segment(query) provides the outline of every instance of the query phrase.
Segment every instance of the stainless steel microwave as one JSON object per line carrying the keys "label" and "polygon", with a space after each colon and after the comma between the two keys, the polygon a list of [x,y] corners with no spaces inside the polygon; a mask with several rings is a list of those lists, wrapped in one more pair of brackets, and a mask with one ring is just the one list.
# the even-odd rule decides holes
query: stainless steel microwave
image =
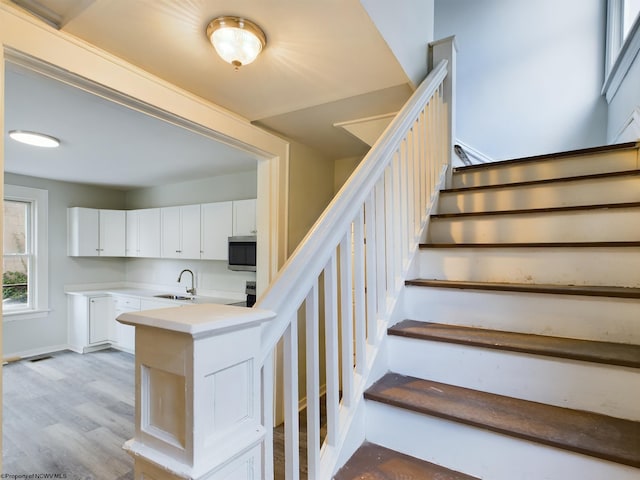
{"label": "stainless steel microwave", "polygon": [[228,269],[238,271],[256,271],[256,236],[233,236],[228,238]]}

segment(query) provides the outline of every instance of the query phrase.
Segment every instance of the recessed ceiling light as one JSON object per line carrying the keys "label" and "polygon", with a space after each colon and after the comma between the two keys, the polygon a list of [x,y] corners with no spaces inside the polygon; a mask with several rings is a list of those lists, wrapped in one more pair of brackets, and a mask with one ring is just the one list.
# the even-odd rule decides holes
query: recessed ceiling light
{"label": "recessed ceiling light", "polygon": [[35,146],[49,148],[54,148],[59,146],[61,142],[57,138],[47,135],[35,132],[16,130],[9,131],[9,135],[13,140],[30,145]]}

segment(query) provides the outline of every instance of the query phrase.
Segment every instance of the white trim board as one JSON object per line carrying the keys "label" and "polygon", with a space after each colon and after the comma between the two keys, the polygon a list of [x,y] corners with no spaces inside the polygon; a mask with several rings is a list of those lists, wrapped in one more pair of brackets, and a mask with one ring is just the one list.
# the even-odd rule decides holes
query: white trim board
{"label": "white trim board", "polygon": [[640,51],[640,16],[638,16],[618,54],[615,62],[606,77],[602,90],[602,94],[606,97],[607,103],[611,103],[619,88]]}
{"label": "white trim board", "polygon": [[640,140],[640,106],[637,106],[625,122],[614,138],[612,144],[620,143],[631,142]]}
{"label": "white trim board", "polygon": [[[466,154],[472,164],[470,165],[486,163],[491,163],[495,161],[494,159],[472,147],[458,139],[456,139],[455,144],[460,146]],[[456,162],[463,163],[457,155],[455,157]]]}

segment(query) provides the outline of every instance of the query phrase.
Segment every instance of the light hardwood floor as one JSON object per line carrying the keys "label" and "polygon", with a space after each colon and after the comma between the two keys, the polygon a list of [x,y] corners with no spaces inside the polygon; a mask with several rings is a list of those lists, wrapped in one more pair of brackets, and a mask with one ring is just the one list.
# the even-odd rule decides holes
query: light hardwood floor
{"label": "light hardwood floor", "polygon": [[134,436],[134,356],[113,349],[83,355],[67,352],[59,352],[46,359],[34,362],[27,360],[5,365],[3,369],[4,396],[3,435],[3,474],[64,474],[68,480],[133,480],[133,461],[122,449],[123,443]]}
{"label": "light hardwood floor", "polygon": [[[2,368],[4,385],[3,446],[2,473],[17,475],[42,474],[59,474],[68,480],[133,480],[133,460],[121,449],[124,442],[134,436],[134,357],[127,353],[110,349],[82,355],[67,351],[53,354],[48,358],[37,361],[24,360],[6,365]],[[274,467],[276,480],[284,479],[284,429],[282,425],[274,429]],[[306,480],[306,416],[303,410],[300,415],[300,434],[301,480]],[[323,397],[321,422],[323,428],[320,436],[325,437],[326,418]]]}

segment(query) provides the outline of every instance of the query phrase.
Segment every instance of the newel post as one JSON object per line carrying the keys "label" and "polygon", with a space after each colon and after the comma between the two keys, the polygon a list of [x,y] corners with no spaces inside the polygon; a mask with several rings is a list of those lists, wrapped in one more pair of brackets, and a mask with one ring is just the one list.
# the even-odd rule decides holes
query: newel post
{"label": "newel post", "polygon": [[261,325],[275,316],[272,312],[259,309],[206,304],[121,314],[117,321],[136,327],[136,353],[135,436],[123,446],[134,459],[136,480],[217,479],[255,479],[261,477],[262,452],[265,430],[261,420],[260,367]]}
{"label": "newel post", "polygon": [[429,44],[429,70],[433,69],[442,59],[447,60],[447,75],[443,83],[444,91],[444,100],[446,108],[447,137],[446,141],[447,149],[447,159],[448,165],[446,183],[446,188],[451,188],[452,178],[452,162],[455,154],[454,147],[456,138],[456,64],[457,46],[455,40],[455,36],[450,36]]}

